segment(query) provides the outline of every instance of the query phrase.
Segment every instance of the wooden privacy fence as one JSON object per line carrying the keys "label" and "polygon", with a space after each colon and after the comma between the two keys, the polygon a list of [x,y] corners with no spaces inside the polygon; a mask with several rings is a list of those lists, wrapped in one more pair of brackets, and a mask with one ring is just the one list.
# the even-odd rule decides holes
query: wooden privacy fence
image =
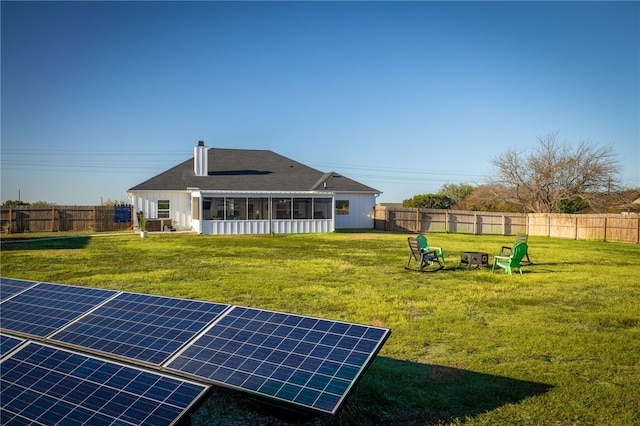
{"label": "wooden privacy fence", "polygon": [[0,221],[3,233],[41,232],[64,231],[107,231],[126,230],[131,228],[132,206],[47,206],[43,207],[23,206],[1,206]]}
{"label": "wooden privacy fence", "polygon": [[460,233],[478,235],[514,235],[521,232],[534,236],[622,242],[640,244],[640,214],[592,214],[576,215],[572,214],[512,213],[501,213],[432,209],[403,208],[375,205],[374,228],[380,230],[411,232],[415,233],[440,232]]}

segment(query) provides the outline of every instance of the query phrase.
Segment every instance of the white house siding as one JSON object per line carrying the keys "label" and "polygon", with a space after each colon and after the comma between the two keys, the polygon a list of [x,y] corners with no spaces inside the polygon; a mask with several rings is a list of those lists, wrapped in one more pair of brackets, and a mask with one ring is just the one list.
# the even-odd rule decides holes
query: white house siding
{"label": "white house siding", "polygon": [[209,235],[228,235],[251,234],[288,233],[308,233],[333,232],[333,222],[329,219],[315,219],[313,220],[274,220],[270,222],[266,220],[228,221],[215,221],[209,220],[201,221],[201,233]]}
{"label": "white house siding", "polygon": [[172,191],[156,192],[147,192],[137,191],[133,194],[131,202],[136,212],[143,211],[147,218],[153,219],[158,217],[158,200],[169,200],[170,213],[170,217],[173,227],[179,230],[192,230],[191,217],[191,194],[187,192]]}
{"label": "white house siding", "polygon": [[310,233],[333,232],[332,225],[333,220],[327,219],[318,219],[316,220],[274,220],[272,223],[273,233]]}
{"label": "white house siding", "polygon": [[335,229],[346,229],[350,228],[357,229],[373,229],[374,225],[375,196],[371,194],[344,194],[336,193],[335,198],[336,201],[343,200],[349,200],[349,215],[335,215]]}

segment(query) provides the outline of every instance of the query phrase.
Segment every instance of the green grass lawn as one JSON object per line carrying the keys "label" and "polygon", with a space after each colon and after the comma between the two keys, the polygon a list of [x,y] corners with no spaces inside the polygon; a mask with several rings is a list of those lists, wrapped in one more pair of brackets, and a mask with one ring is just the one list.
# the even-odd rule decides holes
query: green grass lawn
{"label": "green grass lawn", "polygon": [[523,267],[524,275],[491,274],[490,269],[467,269],[459,265],[461,251],[485,251],[494,256],[502,245],[511,245],[514,237],[429,234],[429,244],[445,248],[445,269],[430,274],[404,270],[409,252],[405,234],[375,232],[338,234],[242,236],[204,236],[172,233],[152,234],[145,241],[130,233],[23,242],[7,242],[26,235],[3,236],[1,276],[198,299],[288,312],[391,328],[392,334],[337,417],[288,417],[236,394],[216,391],[192,417],[193,424],[281,424],[286,420],[312,425],[421,425],[444,424],[487,425],[506,424],[529,425],[569,424],[594,425],[640,425],[640,246],[636,245],[529,237],[531,265]]}

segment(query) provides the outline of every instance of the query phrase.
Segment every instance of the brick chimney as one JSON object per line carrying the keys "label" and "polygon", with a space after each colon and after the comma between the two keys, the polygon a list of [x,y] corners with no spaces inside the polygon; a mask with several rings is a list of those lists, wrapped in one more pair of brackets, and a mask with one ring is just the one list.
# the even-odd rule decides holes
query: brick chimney
{"label": "brick chimney", "polygon": [[194,149],[194,171],[196,176],[208,176],[208,150],[203,141],[199,141],[197,146]]}

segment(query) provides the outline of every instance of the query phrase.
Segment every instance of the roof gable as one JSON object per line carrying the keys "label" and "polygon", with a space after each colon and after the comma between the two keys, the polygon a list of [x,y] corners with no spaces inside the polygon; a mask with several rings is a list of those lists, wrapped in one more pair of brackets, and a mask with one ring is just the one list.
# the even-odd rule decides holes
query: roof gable
{"label": "roof gable", "polygon": [[289,191],[296,192],[319,191],[380,193],[380,191],[335,173],[325,173],[268,150],[252,150],[209,148],[208,153],[208,176],[196,176],[194,170],[194,162],[192,158],[129,189],[129,191],[163,191],[186,190],[190,187],[196,187],[201,190],[224,191]]}

